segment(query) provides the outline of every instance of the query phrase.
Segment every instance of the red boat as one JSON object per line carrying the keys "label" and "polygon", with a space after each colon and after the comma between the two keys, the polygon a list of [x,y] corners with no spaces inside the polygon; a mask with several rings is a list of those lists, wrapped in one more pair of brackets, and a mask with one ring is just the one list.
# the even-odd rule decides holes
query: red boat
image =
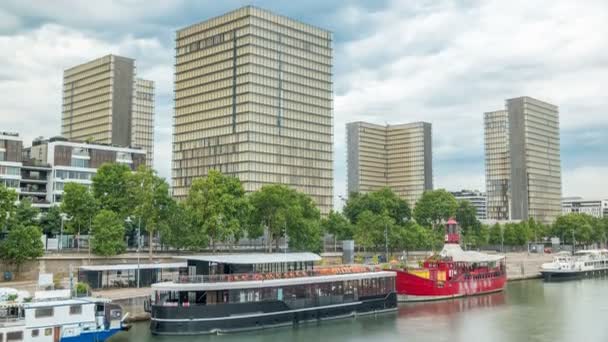
{"label": "red boat", "polygon": [[506,284],[506,272],[505,257],[501,255],[493,255],[472,251],[464,251],[460,246],[460,237],[458,223],[453,219],[449,219],[446,225],[445,243],[441,252],[425,260],[422,268],[408,268],[401,270],[396,270],[396,287],[399,301],[422,301],[437,300],[484,294],[502,291]]}

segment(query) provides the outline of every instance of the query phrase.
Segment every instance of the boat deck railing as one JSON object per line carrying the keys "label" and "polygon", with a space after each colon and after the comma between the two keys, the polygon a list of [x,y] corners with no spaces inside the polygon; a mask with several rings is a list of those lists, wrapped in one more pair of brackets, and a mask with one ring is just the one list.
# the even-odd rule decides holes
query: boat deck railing
{"label": "boat deck railing", "polygon": [[224,282],[247,281],[257,281],[306,277],[322,276],[371,272],[379,271],[382,269],[365,266],[341,266],[339,267],[326,267],[316,268],[312,270],[300,270],[281,272],[251,273],[228,274],[212,275],[191,275],[179,276],[173,281],[177,283],[215,283]]}

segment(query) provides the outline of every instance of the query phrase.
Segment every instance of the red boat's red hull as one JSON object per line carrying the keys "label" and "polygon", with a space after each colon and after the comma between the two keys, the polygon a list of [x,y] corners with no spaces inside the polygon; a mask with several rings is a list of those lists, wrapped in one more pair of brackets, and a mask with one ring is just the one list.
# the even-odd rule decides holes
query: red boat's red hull
{"label": "red boat's red hull", "polygon": [[428,279],[400,270],[396,270],[397,274],[396,279],[396,288],[400,301],[415,301],[436,300],[477,295],[501,291],[503,290],[506,284],[506,274],[502,274],[498,276],[491,275],[472,277],[468,279],[456,280],[450,280],[442,283]]}

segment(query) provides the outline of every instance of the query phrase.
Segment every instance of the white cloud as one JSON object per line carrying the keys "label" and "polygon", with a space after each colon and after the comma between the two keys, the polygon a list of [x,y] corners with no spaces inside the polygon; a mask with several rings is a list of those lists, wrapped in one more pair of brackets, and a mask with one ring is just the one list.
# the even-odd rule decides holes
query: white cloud
{"label": "white cloud", "polygon": [[[582,4],[565,1],[517,1],[483,1],[476,7],[463,7],[447,1],[431,2],[393,1],[384,10],[366,15],[352,8],[337,15],[357,14],[341,20],[355,26],[357,20],[369,30],[369,35],[336,46],[336,67],[341,73],[336,76],[335,121],[336,145],[344,144],[344,123],[357,120],[396,123],[424,120],[433,123],[435,174],[442,175],[435,184],[449,188],[472,187],[483,188],[483,112],[503,108],[505,99],[523,95],[531,96],[560,105],[561,131],[578,131],[608,127],[608,117],[605,113],[608,103],[604,87],[608,82],[608,71],[601,41],[608,31],[608,2],[592,1]],[[476,158],[477,171],[470,176],[471,165],[463,165],[463,170],[440,170],[443,161]],[[337,178],[343,178],[345,161],[343,154],[336,154]],[[562,141],[562,145],[573,145],[577,141]],[[564,165],[565,170],[576,165]]]}
{"label": "white cloud", "polygon": [[579,196],[592,199],[608,199],[608,188],[605,180],[608,173],[608,166],[585,166],[577,167],[573,169],[565,171],[562,176],[562,181],[563,185],[562,190],[563,197],[574,196]]}
{"label": "white cloud", "polygon": [[[0,130],[20,132],[26,145],[36,136],[51,136],[60,134],[61,103],[63,69],[112,53],[136,59],[138,75],[155,80],[157,87],[157,96],[167,98],[172,94],[172,62],[172,49],[163,47],[158,39],[139,38],[129,34],[114,41],[109,42],[82,31],[55,24],[46,24],[37,29],[14,35],[0,36],[0,63],[3,67],[0,73],[0,109]],[[166,102],[158,104],[156,123],[156,149],[165,155],[156,154],[157,165],[163,176],[169,176],[168,169],[170,158],[170,136],[166,131],[171,129],[171,110]]]}

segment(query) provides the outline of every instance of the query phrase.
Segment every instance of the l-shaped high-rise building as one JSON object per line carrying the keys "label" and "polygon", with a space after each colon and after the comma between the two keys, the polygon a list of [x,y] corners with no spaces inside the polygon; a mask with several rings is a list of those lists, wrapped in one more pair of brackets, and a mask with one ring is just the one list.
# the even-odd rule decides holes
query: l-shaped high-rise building
{"label": "l-shaped high-rise building", "polygon": [[154,150],[154,82],[147,80],[136,78],[135,60],[114,55],[109,55],[75,66],[64,71],[63,86],[63,101],[61,131],[62,136],[72,141],[101,143],[115,146],[140,148],[146,151],[146,165],[152,167]]}
{"label": "l-shaped high-rise building", "polygon": [[424,191],[433,189],[432,156],[432,137],[431,124],[426,122],[392,125],[379,125],[363,122],[353,122],[346,125],[347,141],[347,172],[348,180],[347,189],[349,193],[365,193],[374,191],[384,187],[389,187],[399,196],[407,201],[409,205],[413,207]]}
{"label": "l-shaped high-rise building", "polygon": [[237,177],[241,180],[246,191],[256,191],[266,184],[284,184],[310,195],[324,214],[332,208],[333,183],[333,109],[332,72],[332,35],[329,31],[254,7],[248,6],[179,30],[176,35],[175,98],[173,144],[172,185],[174,197],[184,199],[194,179],[206,176],[211,168]]}
{"label": "l-shaped high-rise building", "polygon": [[557,106],[529,97],[520,97],[506,100],[506,109],[485,113],[485,155],[486,171],[487,215],[489,219],[501,219],[523,220],[531,218],[550,224],[561,212],[561,176],[559,114]]}

